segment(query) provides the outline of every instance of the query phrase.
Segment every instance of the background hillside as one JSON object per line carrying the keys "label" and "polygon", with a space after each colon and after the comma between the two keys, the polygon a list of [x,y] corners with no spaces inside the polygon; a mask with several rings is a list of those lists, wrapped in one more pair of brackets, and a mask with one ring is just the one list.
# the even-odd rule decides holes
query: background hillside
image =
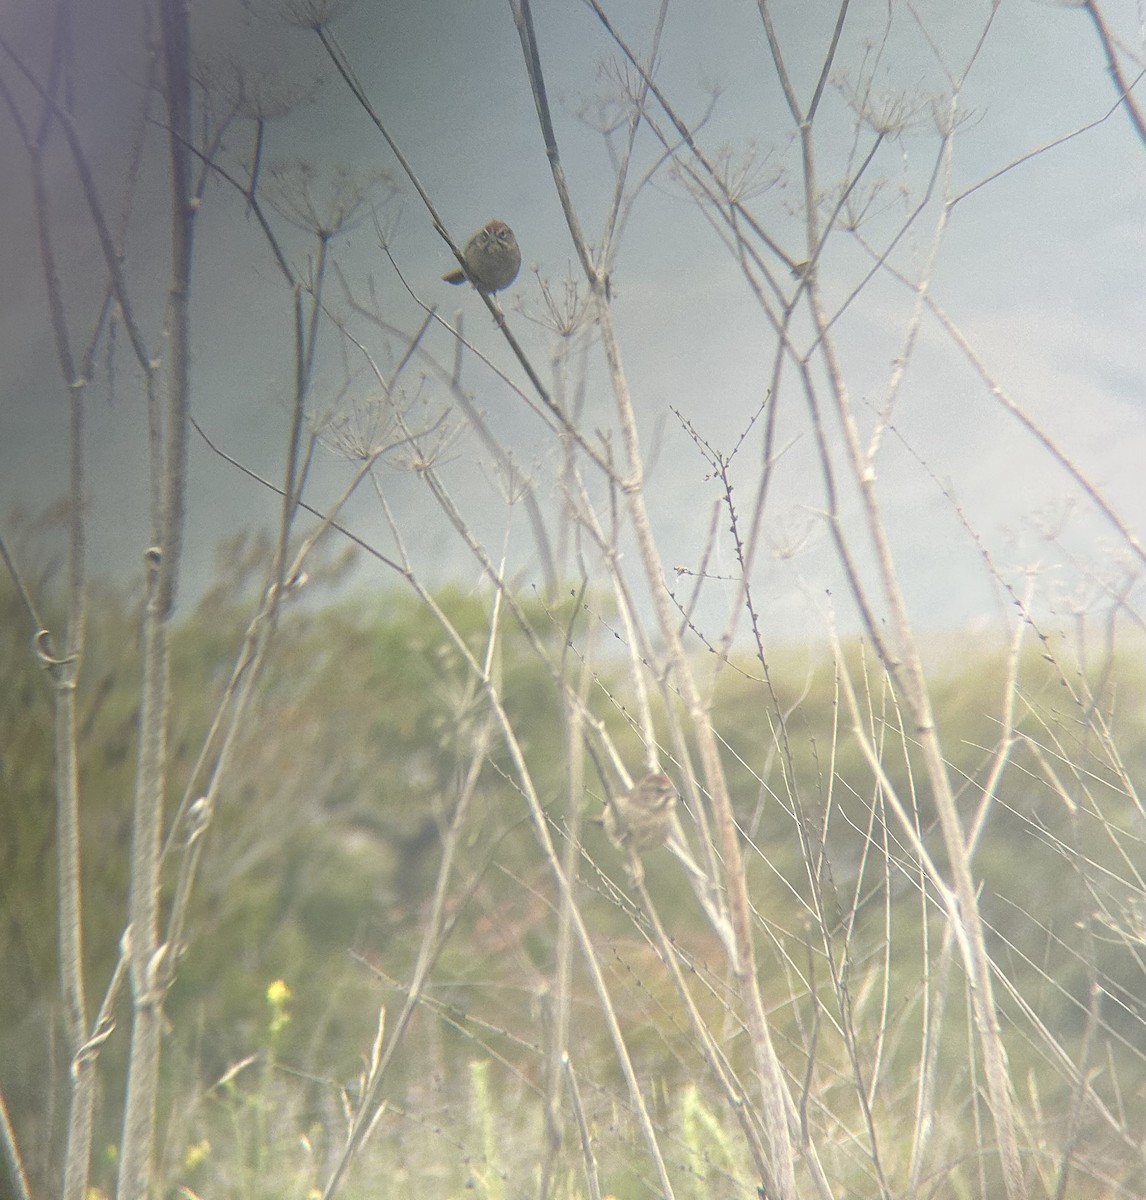
{"label": "background hillside", "polygon": [[[343,1090],[353,1099],[381,1007],[396,1013],[416,960],[444,844],[481,721],[479,705],[450,641],[420,603],[393,591],[289,613],[261,688],[257,729],[237,750],[188,923],[196,932],[167,1003],[164,1174],[205,1195],[303,1194],[337,1146]],[[828,1093],[850,1087],[845,1027],[884,1121],[914,1106],[931,980],[948,1008],[938,1070],[947,1079],[941,1140],[956,1178],[977,1124],[965,1012],[935,900],[888,815],[880,784],[841,721],[838,674],[845,666],[858,681],[886,781],[911,799],[923,846],[944,860],[916,749],[880,670],[852,643],[838,665],[827,646],[779,648],[766,685],[752,659],[741,656],[716,693],[713,716],[734,764],[729,783],[759,925],[761,984],[786,1068],[795,1076],[814,1063]],[[1146,1033],[1133,868],[1142,817],[1125,782],[1144,777],[1142,657],[1129,646],[1082,669],[1061,634],[1009,661],[1005,648],[954,635],[932,645],[932,687],[964,818],[971,828],[999,755],[999,698],[1011,688],[1016,709],[1010,757],[975,854],[1013,1071],[1036,1095],[1049,1128],[1069,1125],[1078,1095],[1052,1054],[1090,1056],[1116,1096],[1135,1094],[1144,1076]],[[491,747],[480,767],[446,891],[448,923],[432,976],[388,1080],[389,1126],[375,1135],[354,1176],[401,1179],[403,1192],[472,1187],[518,1195],[544,1133],[545,1028],[558,949],[560,905],[503,756]],[[43,1156],[60,1133],[45,1090],[64,1087],[65,1063],[50,1068],[58,1009],[51,893],[41,885],[52,855],[51,710],[22,643],[13,590],[5,586],[2,659],[8,665],[2,718],[4,858],[0,1059],[13,1115]],[[582,825],[577,894],[677,1177],[729,1194],[750,1186],[751,1166],[735,1149],[735,1121],[704,1076],[696,1035],[681,1024],[670,979],[616,851],[596,827]],[[88,971],[96,980],[111,975],[123,922],[125,809],[135,744],[138,617],[127,598],[107,590],[91,605],[91,702],[82,712]],[[228,675],[229,652],[251,611],[231,587],[257,546],[230,546],[219,581],[175,635],[173,782],[179,792]],[[552,678],[511,625],[498,651],[501,686],[556,839],[566,845],[572,823]],[[671,853],[648,856],[647,887],[680,958],[701,983],[697,1003],[731,1061],[744,1065],[745,1045],[715,936]],[[590,990],[572,966],[575,1066],[598,1153],[618,1195],[643,1193],[641,1171],[625,1186],[635,1131]],[[624,712],[625,666],[602,635],[615,618],[607,598],[583,596],[581,649],[597,642],[590,707],[631,762],[641,757]],[[478,653],[488,630],[489,601],[454,591],[436,597],[453,626]],[[556,658],[574,612],[569,601],[522,610],[538,643]],[[96,1186],[114,1189],[115,1110],[100,1108]],[[1114,1130],[1086,1124],[1087,1158],[1121,1156]],[[122,1087],[123,1051],[112,1042],[104,1055],[108,1093]],[[887,1128],[886,1152],[908,1156],[911,1121]],[[758,736],[765,714],[783,713],[783,748]],[[590,776],[576,805],[599,816],[603,785]],[[1031,1019],[1048,1034],[1042,1047],[1014,1033]],[[813,888],[807,868],[810,838],[822,876]]]}

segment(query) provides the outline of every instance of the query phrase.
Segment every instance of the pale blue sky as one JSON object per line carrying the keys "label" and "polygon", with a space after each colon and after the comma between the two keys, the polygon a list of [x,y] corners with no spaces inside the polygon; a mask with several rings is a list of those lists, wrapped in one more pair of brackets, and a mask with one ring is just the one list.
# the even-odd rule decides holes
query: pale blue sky
{"label": "pale blue sky", "polygon": [[[1012,169],[954,207],[934,272],[934,293],[1008,392],[1085,469],[1139,534],[1146,525],[1146,155],[1123,113]],[[551,346],[537,322],[540,275],[558,283],[573,254],[546,163],[508,2],[406,2],[354,6],[334,28],[372,99],[460,241],[493,215],[511,222],[523,249],[523,274],[503,299],[513,327],[546,372]],[[972,622],[1000,611],[972,544],[934,480],[950,488],[984,543],[1015,571],[1037,562],[1049,604],[1109,557],[1111,541],[1070,485],[992,399],[932,321],[924,321],[895,416],[897,436],[888,435],[878,473],[913,615],[925,628]],[[614,272],[615,318],[652,469],[648,491],[666,564],[697,567],[717,489],[669,408],[679,409],[711,443],[728,452],[762,399],[773,340],[735,265],[685,190],[664,172],[637,199]],[[240,201],[218,186],[209,190],[197,235],[194,413],[229,452],[277,479],[287,423],[289,299]],[[961,95],[951,188],[956,195],[1039,147],[1102,119],[1116,99],[1089,22],[1079,11],[1032,0],[1004,0]],[[670,7],[659,78],[681,115],[695,121],[720,94],[700,137],[709,152],[755,146],[764,165],[792,171],[752,203],[769,230],[796,257],[803,257],[796,151],[754,3],[682,0]],[[0,521],[17,505],[41,507],[65,491],[67,414],[38,278],[26,172],[6,112],[0,116],[4,235],[1,240]],[[320,169],[396,170],[389,150],[333,72],[313,34],[244,22],[236,5],[195,6],[202,54],[270,65],[287,80],[325,79],[313,104],[269,125],[265,162],[303,158]],[[773,631],[796,634],[819,628],[807,615],[827,590],[843,595],[818,510],[823,500],[803,403],[788,375],[779,403],[782,457],[772,495],[757,583]],[[615,54],[582,2],[537,3],[538,32],[566,170],[590,238],[600,229],[613,181],[600,138],[576,119],[583,102],[604,86],[600,66]],[[114,401],[101,372],[90,394],[93,563],[119,573],[135,569],[146,543],[143,422],[131,367],[121,355]],[[86,35],[79,73],[82,118],[107,202],[115,212],[128,122],[141,79],[127,0],[118,0]],[[885,396],[912,302],[909,291],[876,278],[840,319],[837,332],[850,392],[865,430]],[[245,525],[272,523],[278,502],[193,443],[187,589],[206,579],[214,543]],[[449,316],[461,309],[473,341],[516,379],[521,378],[476,296],[438,282],[452,261],[407,183],[391,247],[411,287]],[[852,142],[849,111],[841,98],[876,52],[888,4],[859,0],[851,8],[824,107],[818,170],[825,190],[837,180]],[[475,442],[463,437],[451,447],[444,473],[494,553],[527,567],[532,559],[524,514],[509,517]],[[554,495],[559,458],[553,439],[510,391],[470,360],[464,377],[495,432],[511,446],[544,498]],[[922,192],[937,154],[934,127],[924,112],[907,134],[884,145],[872,169],[888,211],[869,226],[880,244]],[[413,476],[391,474],[387,493],[425,570],[473,581],[478,573]],[[946,84],[932,48],[908,10],[897,5],[873,85],[881,94],[940,99]],[[58,219],[69,229],[65,283],[70,306],[86,329],[99,266],[63,155],[52,160]],[[161,317],[165,195],[145,185],[129,253],[141,313],[153,334]],[[359,286],[370,273],[392,323],[411,331],[419,319],[366,223],[335,244],[336,255]],[[932,0],[913,7],[950,69],[960,73],[988,18],[989,5]],[[827,7],[792,2],[774,6],[796,88],[806,97],[825,43]],[[825,251],[820,274],[830,309],[862,279],[866,262],[846,231],[837,231]],[[933,203],[898,246],[893,262],[910,274],[927,259],[939,209]],[[0,18],[0,27],[34,55],[37,6],[23,0]],[[391,548],[376,504],[364,497],[350,512],[354,528],[386,552]],[[591,371],[587,421],[612,429],[611,401],[601,371]],[[643,49],[654,5],[624,0],[624,31]],[[737,477],[743,517],[759,470],[759,441],[745,446]],[[334,496],[347,464],[324,457],[313,484],[316,503]],[[333,396],[344,362],[330,332],[320,377]],[[1129,40],[1135,36],[1133,5],[1110,4],[1109,17]],[[711,572],[734,573],[725,517]],[[1064,546],[1039,540],[1039,527],[1066,514]],[[717,633],[724,585],[715,583],[706,613]],[[146,178],[158,179],[163,159],[154,138]],[[452,350],[440,332],[429,343],[448,365]],[[235,128],[230,161],[245,151],[247,131]],[[646,137],[638,161],[650,166],[657,150]],[[362,582],[392,582],[372,567]]]}

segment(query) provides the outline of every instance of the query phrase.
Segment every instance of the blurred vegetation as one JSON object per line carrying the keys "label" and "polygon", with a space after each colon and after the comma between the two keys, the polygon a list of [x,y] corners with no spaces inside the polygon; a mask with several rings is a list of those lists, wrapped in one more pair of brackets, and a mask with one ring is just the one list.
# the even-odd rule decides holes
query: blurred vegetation
{"label": "blurred vegetation", "polygon": [[[486,712],[458,650],[415,596],[397,591],[288,609],[213,823],[177,983],[169,998],[167,1171],[207,1195],[303,1195],[336,1146],[342,1087],[352,1096],[382,1005],[396,1012],[410,973],[447,825]],[[859,749],[838,689],[839,666],[824,648],[779,647],[770,663],[770,685],[749,659],[726,672],[716,702],[760,917],[764,990],[793,1076],[805,1070],[808,1022],[835,1006],[818,948],[804,907],[813,895],[800,838],[823,839],[829,866],[819,884],[835,912],[856,1027],[872,1036],[868,1066],[884,1083],[875,1106],[894,1122],[896,1106],[911,1100],[920,1051],[919,977],[938,968],[942,927],[876,777]],[[976,860],[1000,971],[1002,1019],[1021,1006],[1073,1047],[1085,1036],[1095,980],[1101,981],[1100,1031],[1120,1053],[1107,1064],[1116,1083],[1140,1091],[1146,1052],[1143,957],[1109,915],[1141,920],[1142,813],[1127,781],[1146,778],[1142,658],[1130,646],[1083,673],[1064,642],[1036,644],[1019,662],[1015,737]],[[413,1192],[496,1194],[489,1127],[520,1131],[498,1153],[532,1163],[540,1135],[542,1063],[535,1032],[553,956],[555,896],[502,745],[490,740],[451,898],[454,928],[388,1091],[392,1106],[372,1149]],[[43,1163],[62,1118],[50,1102],[64,1076],[56,977],[51,703],[9,581],[0,579],[0,962],[0,1078],[34,1165]],[[740,1194],[745,1168],[724,1140],[733,1123],[721,1100],[698,1084],[699,1058],[662,968],[628,907],[597,867],[624,884],[619,858],[590,825],[585,828],[584,905],[639,1068],[649,1076],[680,1172],[703,1194]],[[94,589],[81,693],[85,932],[91,1004],[109,979],[126,913],[126,861],[136,739],[139,611],[123,593]],[[253,605],[258,544],[233,544],[222,556],[220,582],[182,622],[173,646],[173,813],[224,688]],[[571,612],[532,599],[522,607],[543,659],[511,616],[501,620],[496,673],[557,835],[567,822],[562,716],[553,673],[566,641]],[[945,751],[962,787],[969,829],[998,748],[1007,665],[1002,648],[948,645],[933,676]],[[625,1151],[634,1137],[593,1000],[581,984],[572,1017],[586,1103],[618,1197],[644,1194],[638,1166],[626,1184]],[[744,1042],[725,1003],[723,954],[665,851],[649,859],[649,885],[676,940],[704,983],[698,1002],[735,1063]],[[845,650],[886,775],[913,808],[922,841],[942,861],[942,848],[913,748],[883,681],[857,642]],[[640,767],[640,751],[624,723],[624,663],[597,654],[591,705]],[[488,598],[449,588],[436,598],[476,658],[487,653]],[[1035,1086],[1045,1049],[1016,1038],[1011,1065],[1021,1086]],[[819,1040],[819,1070],[852,1088],[842,1046],[826,1034]],[[117,1032],[101,1056],[108,1097],[117,1096],[126,1040]],[[102,1109],[99,1146],[115,1144],[115,1102]],[[95,1182],[109,1189],[115,1155],[97,1161]],[[499,1063],[495,1087],[471,1061]],[[1053,1072],[1041,1078],[1047,1106],[1056,1103]],[[591,815],[603,785],[588,779]]]}

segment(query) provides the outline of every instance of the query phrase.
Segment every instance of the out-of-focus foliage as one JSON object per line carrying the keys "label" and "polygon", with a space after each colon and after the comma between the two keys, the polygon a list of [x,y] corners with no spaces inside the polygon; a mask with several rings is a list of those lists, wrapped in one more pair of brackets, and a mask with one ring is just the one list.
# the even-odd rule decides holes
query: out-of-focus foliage
{"label": "out-of-focus foliage", "polygon": [[[333,607],[291,606],[283,615],[254,706],[219,797],[175,987],[166,1005],[175,1039],[193,1059],[204,1083],[220,1076],[259,1039],[267,980],[292,979],[297,1016],[284,1040],[284,1052],[301,1065],[338,1078],[352,1074],[373,1027],[380,985],[352,951],[401,980],[409,968],[449,819],[485,712],[466,667],[425,606],[409,594],[390,592]],[[7,578],[0,580],[0,661],[5,671],[0,703],[0,962],[0,1056],[6,1093],[21,1115],[43,1111],[51,1083],[43,1074],[58,1038],[51,694],[31,652],[26,619]],[[80,694],[85,936],[90,1005],[97,1004],[114,965],[127,907],[126,882],[137,719],[139,611],[120,594],[93,590]],[[172,646],[172,779],[167,812],[173,818],[257,602],[257,563],[267,561],[267,546],[239,542],[221,552],[221,582],[180,625]],[[517,890],[503,872],[526,882],[540,872],[522,807],[504,777],[505,747],[491,738],[462,855],[462,876],[476,882],[455,938],[455,961],[482,972],[481,930],[490,938],[483,956],[497,958],[516,911],[497,897]],[[562,735],[549,671],[523,648],[519,629],[508,619],[499,631],[496,669],[540,785],[563,807]],[[453,591],[437,599],[480,662],[489,634],[486,601]],[[530,615],[543,639],[554,645],[557,617],[536,606]],[[114,1078],[124,1050],[116,1035],[100,1060]],[[62,621],[44,581],[49,624]]]}
{"label": "out-of-focus foliage", "polygon": [[[463,654],[416,595],[392,590],[329,605],[305,600],[287,607],[211,825],[176,985],[168,1000],[172,1113],[182,1113],[163,1152],[175,1173],[215,1111],[288,1095],[292,1128],[333,1128],[339,1087],[355,1079],[380,1006],[399,1009],[421,932],[446,830],[475,755],[482,764],[447,907],[454,926],[392,1085],[410,1111],[463,1091],[475,1044],[503,1059],[528,1092],[543,1074],[533,1032],[553,959],[556,895],[502,738]],[[827,848],[818,894],[837,923],[836,957],[849,976],[856,1029],[883,1036],[877,1109],[909,1094],[920,1053],[919,983],[925,947],[934,968],[942,948],[935,896],[922,880],[881,784],[860,750],[838,690],[838,665],[824,652],[787,649],[773,656],[770,687],[750,661],[727,673],[716,701],[761,929],[762,982],[790,1070],[804,1070],[809,1021],[826,1022],[816,1044],[820,1069],[847,1073],[825,958],[806,914],[814,893],[801,845]],[[1043,647],[1021,657],[1014,728],[976,857],[1006,1012],[1017,996],[1069,1045],[1083,1036],[1092,981],[1101,981],[1100,1030],[1124,1049],[1124,1069],[1140,1078],[1146,1046],[1142,960],[1134,951],[1134,858],[1143,830],[1131,783],[1145,774],[1141,662],[1117,655],[1089,674],[1067,671],[1068,647]],[[25,1132],[33,1126],[53,1082],[44,1073],[58,1046],[51,695],[36,666],[10,584],[0,582],[0,819],[6,834],[0,842],[0,1071]],[[80,695],[86,949],[93,1005],[110,977],[126,909],[126,856],[135,754],[138,612],[121,595],[94,590]],[[582,902],[637,1063],[673,1087],[694,1076],[700,1063],[664,970],[598,868],[624,884],[620,858],[591,823],[584,826]],[[181,624],[173,645],[173,815],[255,609],[263,545],[228,547],[219,584]],[[532,636],[504,609],[490,669],[561,846],[569,817],[562,718],[556,679],[570,616],[534,599],[521,610]],[[957,647],[935,671],[934,688],[948,760],[963,781],[964,823],[970,831],[1000,749],[1003,655]],[[914,744],[871,661],[853,644],[844,659],[865,700],[865,730],[929,852],[943,859]],[[666,850],[649,856],[648,882],[675,939],[707,982],[697,1001],[735,1063],[744,1049],[721,999],[722,952]],[[626,725],[624,664],[596,653],[590,704],[640,771],[642,756]],[[571,1018],[581,1060],[595,1062],[597,1112],[610,1106],[616,1082],[604,1033],[583,980]],[[475,661],[486,661],[492,606],[488,595],[452,589],[435,597]],[[273,1033],[273,1066],[287,1065],[300,1081],[276,1091],[268,1052],[267,985],[289,980],[291,1018]],[[123,1037],[117,1031],[100,1058],[111,1090],[123,1063]],[[215,1088],[230,1067],[257,1051],[260,1065]],[[1013,1069],[1037,1070],[1040,1057],[1015,1044]],[[596,812],[603,783],[588,777],[586,815]]]}

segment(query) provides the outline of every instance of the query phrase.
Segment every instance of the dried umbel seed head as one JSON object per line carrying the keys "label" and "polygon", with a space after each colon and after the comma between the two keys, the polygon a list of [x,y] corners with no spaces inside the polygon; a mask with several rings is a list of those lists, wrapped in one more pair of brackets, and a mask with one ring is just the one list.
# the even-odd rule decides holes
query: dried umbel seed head
{"label": "dried umbel seed head", "polygon": [[464,250],[465,270],[456,269],[441,277],[450,284],[462,284],[467,278],[483,293],[492,294],[509,286],[517,276],[521,262],[521,254],[513,231],[504,221],[492,220],[470,238]]}

